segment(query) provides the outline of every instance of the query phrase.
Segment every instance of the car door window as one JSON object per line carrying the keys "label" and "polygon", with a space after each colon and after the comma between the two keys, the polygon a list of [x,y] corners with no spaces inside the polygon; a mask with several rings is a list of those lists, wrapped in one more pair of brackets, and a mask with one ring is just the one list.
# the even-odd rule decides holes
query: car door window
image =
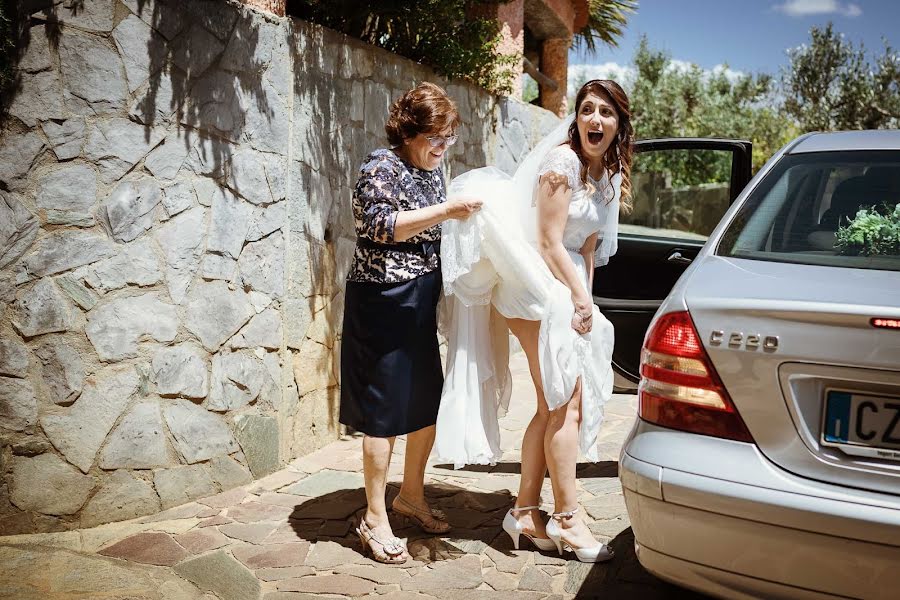
{"label": "car door window", "polygon": [[625,234],[704,242],[727,210],[731,200],[731,189],[733,152],[729,150],[691,149],[663,149],[639,152],[635,156],[632,169],[633,212],[620,218],[620,232]]}

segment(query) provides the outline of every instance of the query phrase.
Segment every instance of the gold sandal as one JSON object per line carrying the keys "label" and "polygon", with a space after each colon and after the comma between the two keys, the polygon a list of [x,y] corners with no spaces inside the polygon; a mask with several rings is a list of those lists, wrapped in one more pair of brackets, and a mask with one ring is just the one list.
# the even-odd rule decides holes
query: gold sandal
{"label": "gold sandal", "polygon": [[365,555],[367,547],[372,556],[372,558],[378,562],[388,564],[401,564],[407,561],[406,549],[401,540],[396,537],[391,537],[385,541],[377,538],[372,530],[366,523],[364,519],[362,519],[359,526],[355,530],[361,541],[363,548],[363,554]]}
{"label": "gold sandal", "polygon": [[[397,494],[390,509],[395,513],[411,520],[417,524],[423,531],[433,534],[442,534],[447,532],[451,529],[451,525],[447,522],[447,518],[444,512],[438,509],[422,509],[412,504]],[[399,503],[401,508],[397,508]]]}

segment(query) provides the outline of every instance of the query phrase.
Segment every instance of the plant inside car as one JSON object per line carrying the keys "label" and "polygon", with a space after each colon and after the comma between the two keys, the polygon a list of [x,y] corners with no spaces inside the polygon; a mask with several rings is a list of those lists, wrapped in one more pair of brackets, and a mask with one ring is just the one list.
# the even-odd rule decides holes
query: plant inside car
{"label": "plant inside car", "polygon": [[900,203],[892,207],[885,206],[881,212],[875,208],[862,208],[848,225],[839,227],[836,236],[835,247],[844,255],[858,255],[867,256],[886,255],[895,256],[900,254]]}

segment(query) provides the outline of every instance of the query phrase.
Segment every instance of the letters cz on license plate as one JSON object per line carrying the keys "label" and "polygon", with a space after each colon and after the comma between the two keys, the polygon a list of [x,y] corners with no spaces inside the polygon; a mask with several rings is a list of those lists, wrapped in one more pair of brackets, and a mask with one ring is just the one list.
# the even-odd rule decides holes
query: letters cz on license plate
{"label": "letters cz on license plate", "polygon": [[900,461],[900,398],[884,397],[829,389],[826,393],[825,404],[825,416],[821,438],[824,445],[838,447],[847,454]]}

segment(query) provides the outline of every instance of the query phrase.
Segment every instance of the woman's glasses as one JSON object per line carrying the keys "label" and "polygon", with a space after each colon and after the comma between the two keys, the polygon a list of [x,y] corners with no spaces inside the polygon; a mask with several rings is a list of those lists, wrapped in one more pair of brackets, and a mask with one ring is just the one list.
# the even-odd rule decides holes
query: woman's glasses
{"label": "woman's glasses", "polygon": [[454,135],[450,136],[426,136],[426,139],[430,142],[431,147],[436,148],[445,145],[448,147],[452,146],[456,143],[458,139],[458,135]]}

